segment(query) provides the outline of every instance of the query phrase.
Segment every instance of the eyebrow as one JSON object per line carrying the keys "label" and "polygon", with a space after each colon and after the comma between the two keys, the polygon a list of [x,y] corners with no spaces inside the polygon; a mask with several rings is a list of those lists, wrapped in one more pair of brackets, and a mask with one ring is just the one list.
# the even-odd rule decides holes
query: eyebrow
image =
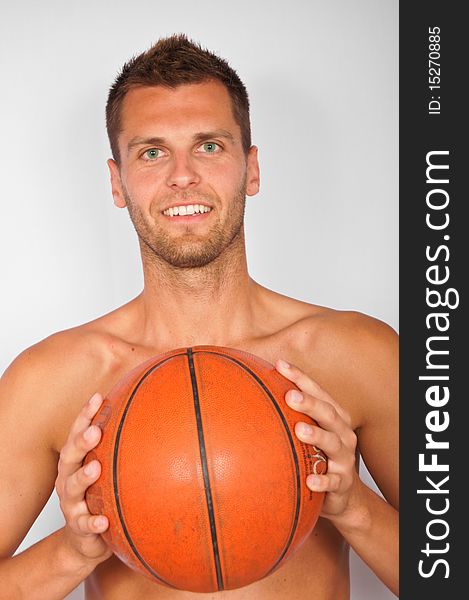
{"label": "eyebrow", "polygon": [[[142,137],[136,136],[130,140],[127,146],[128,153],[135,147],[143,145],[163,145],[169,142],[165,137],[157,137],[153,136],[149,137]],[[233,135],[229,131],[222,129],[216,130],[195,133],[192,137],[192,141],[195,142],[210,138],[225,138],[234,143]]]}

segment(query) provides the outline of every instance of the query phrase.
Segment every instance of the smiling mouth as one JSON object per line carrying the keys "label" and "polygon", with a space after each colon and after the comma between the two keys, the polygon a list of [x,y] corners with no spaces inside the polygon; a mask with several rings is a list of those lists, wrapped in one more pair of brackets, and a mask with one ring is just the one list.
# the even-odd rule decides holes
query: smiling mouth
{"label": "smiling mouth", "polygon": [[211,212],[211,207],[205,205],[199,204],[189,205],[178,205],[167,209],[163,211],[163,215],[171,217],[180,216],[194,216],[203,214]]}

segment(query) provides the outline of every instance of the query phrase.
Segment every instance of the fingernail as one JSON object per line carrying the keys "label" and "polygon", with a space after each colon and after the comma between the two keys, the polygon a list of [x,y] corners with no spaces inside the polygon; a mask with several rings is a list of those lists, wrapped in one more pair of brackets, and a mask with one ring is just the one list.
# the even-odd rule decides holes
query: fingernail
{"label": "fingernail", "polygon": [[106,519],[103,517],[96,517],[98,518],[94,519],[94,525],[99,528],[104,527],[106,524]]}
{"label": "fingernail", "polygon": [[321,482],[320,476],[316,475],[309,475],[306,480],[307,484],[311,487],[319,487]]}
{"label": "fingernail", "polygon": [[301,422],[299,426],[300,434],[307,436],[311,436],[313,432],[313,428],[309,425]]}
{"label": "fingernail", "polygon": [[93,437],[94,433],[94,431],[92,427],[88,427],[90,428],[86,429],[83,435],[86,440],[90,442]]}
{"label": "fingernail", "polygon": [[86,476],[93,476],[96,472],[96,467],[95,463],[91,462],[84,467],[84,472]]}
{"label": "fingernail", "polygon": [[293,403],[298,404],[303,402],[303,396],[299,391],[295,390],[291,390],[288,394],[288,400]]}
{"label": "fingernail", "polygon": [[89,401],[89,404],[94,407],[98,407],[101,403],[102,402],[102,398],[100,395],[96,394],[92,396]]}
{"label": "fingernail", "polygon": [[283,359],[279,359],[278,362],[279,366],[283,369],[288,369],[290,368],[290,364],[284,360]]}

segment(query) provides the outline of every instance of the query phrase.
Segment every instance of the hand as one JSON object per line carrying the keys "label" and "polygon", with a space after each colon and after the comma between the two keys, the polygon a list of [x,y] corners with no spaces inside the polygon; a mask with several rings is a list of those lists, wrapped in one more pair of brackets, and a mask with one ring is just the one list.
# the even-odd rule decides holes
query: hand
{"label": "hand", "polygon": [[290,407],[311,417],[317,422],[320,427],[310,425],[300,421],[295,426],[295,433],[301,441],[319,447],[328,457],[328,469],[326,474],[309,475],[306,480],[307,486],[312,490],[318,492],[327,492],[323,504],[321,516],[332,519],[344,516],[352,501],[353,489],[360,483],[355,467],[355,453],[357,442],[357,436],[351,428],[351,419],[349,414],[336,402],[315,382],[298,368],[279,359],[275,365],[278,372],[297,385],[300,391],[292,389],[286,393],[285,398]]}
{"label": "hand", "polygon": [[91,421],[101,405],[103,400],[101,394],[95,394],[84,406],[71,427],[67,441],[61,451],[58,466],[58,476],[56,480],[56,488],[60,501],[60,507],[65,517],[66,523],[64,530],[66,540],[73,550],[83,559],[90,559],[98,563],[111,556],[112,552],[108,547],[101,535],[109,526],[108,519],[103,515],[90,515],[85,499],[85,490],[98,479],[102,468],[98,460],[90,461],[86,466],[81,466],[87,453],[97,445],[101,437],[101,429],[95,425],[90,426]]}

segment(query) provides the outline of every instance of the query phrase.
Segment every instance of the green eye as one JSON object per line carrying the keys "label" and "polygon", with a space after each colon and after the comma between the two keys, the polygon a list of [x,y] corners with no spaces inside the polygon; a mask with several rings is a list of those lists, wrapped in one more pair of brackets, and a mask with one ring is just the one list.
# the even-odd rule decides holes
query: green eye
{"label": "green eye", "polygon": [[145,157],[150,160],[154,160],[154,159],[158,158],[159,153],[160,151],[159,150],[155,148],[148,149],[150,150],[145,151],[144,156]]}
{"label": "green eye", "polygon": [[204,151],[208,153],[214,153],[216,150],[218,146],[219,145],[213,142],[207,142],[203,144]]}

